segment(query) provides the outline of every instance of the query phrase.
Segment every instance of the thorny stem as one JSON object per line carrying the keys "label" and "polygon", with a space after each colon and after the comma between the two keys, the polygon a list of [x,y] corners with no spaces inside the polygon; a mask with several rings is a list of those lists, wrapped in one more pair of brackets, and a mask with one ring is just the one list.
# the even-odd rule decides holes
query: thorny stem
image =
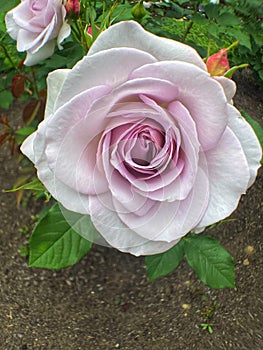
{"label": "thorny stem", "polygon": [[190,32],[194,23],[192,22],[194,21],[190,21],[183,36],[181,40],[182,40],[183,44],[185,41],[187,36]]}
{"label": "thorny stem", "polygon": [[80,31],[80,38],[83,49],[84,49],[87,53],[89,49],[84,33],[86,29],[87,28],[84,28],[81,20],[79,18],[77,21],[78,30]]}
{"label": "thorny stem", "polygon": [[40,99],[40,97],[36,81],[36,75],[34,67],[30,67],[32,74],[32,83],[34,91],[38,98]]}

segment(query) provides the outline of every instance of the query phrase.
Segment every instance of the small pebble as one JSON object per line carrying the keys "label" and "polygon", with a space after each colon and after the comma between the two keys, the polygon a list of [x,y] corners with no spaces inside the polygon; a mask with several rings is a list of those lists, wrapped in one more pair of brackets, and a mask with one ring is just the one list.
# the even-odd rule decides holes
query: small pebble
{"label": "small pebble", "polygon": [[255,253],[255,250],[253,246],[249,245],[244,249],[245,254],[248,256],[253,255],[251,254]]}
{"label": "small pebble", "polygon": [[247,257],[245,260],[244,258],[243,264],[244,266],[248,266],[249,264],[249,260]]}
{"label": "small pebble", "polygon": [[191,306],[190,304],[183,304],[182,307],[183,309],[188,310],[192,307]]}

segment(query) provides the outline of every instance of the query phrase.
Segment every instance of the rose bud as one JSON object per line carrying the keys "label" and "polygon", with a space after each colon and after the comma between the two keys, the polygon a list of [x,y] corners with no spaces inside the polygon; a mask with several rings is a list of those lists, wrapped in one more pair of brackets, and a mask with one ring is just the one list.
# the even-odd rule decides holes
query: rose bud
{"label": "rose bud", "polygon": [[145,16],[147,13],[147,12],[142,1],[141,1],[136,4],[135,5],[132,9],[132,11],[131,11],[133,16],[136,20],[141,21]]}
{"label": "rose bud", "polygon": [[[87,30],[88,35],[92,38],[94,35],[93,30],[91,25],[90,25]],[[100,27],[96,26],[95,27],[97,31],[100,31]]]}
{"label": "rose bud", "polygon": [[72,15],[72,14],[76,16],[78,16],[80,11],[80,1],[78,0],[67,0],[66,4],[65,5],[66,10],[67,14],[68,15]]}
{"label": "rose bud", "polygon": [[228,50],[229,49],[221,49],[220,51],[216,53],[209,57],[208,58],[206,63],[207,69],[211,76],[223,76],[230,68],[229,63],[227,58]]}

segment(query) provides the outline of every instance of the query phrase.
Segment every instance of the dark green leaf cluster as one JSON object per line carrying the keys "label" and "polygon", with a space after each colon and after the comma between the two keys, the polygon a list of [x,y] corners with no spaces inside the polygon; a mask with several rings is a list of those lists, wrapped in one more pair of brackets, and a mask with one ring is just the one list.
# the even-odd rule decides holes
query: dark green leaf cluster
{"label": "dark green leaf cluster", "polygon": [[172,272],[178,266],[185,256],[189,265],[194,269],[197,275],[198,279],[207,285],[212,288],[233,288],[235,285],[235,277],[233,257],[224,249],[216,239],[206,235],[200,235],[190,234],[180,240],[178,244],[177,244],[169,250],[163,253],[145,257],[148,278],[151,280],[164,276]]}
{"label": "dark green leaf cluster", "polygon": [[252,69],[256,72],[259,78],[263,81],[263,2],[260,0],[247,1],[249,0],[232,0],[222,1],[218,4],[213,4],[208,1],[178,1],[166,0],[162,2],[153,2],[153,6],[150,9],[152,16],[144,23],[147,29],[159,35],[167,37],[184,42],[196,48],[203,57],[204,57],[224,47],[227,47],[235,41],[239,40],[239,46],[229,56],[231,65],[238,65],[242,63],[248,63]]}

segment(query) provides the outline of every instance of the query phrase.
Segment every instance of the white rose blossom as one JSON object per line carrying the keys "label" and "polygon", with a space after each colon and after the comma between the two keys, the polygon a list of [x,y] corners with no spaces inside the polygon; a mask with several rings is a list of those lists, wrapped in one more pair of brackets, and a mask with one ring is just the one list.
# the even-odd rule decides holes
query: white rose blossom
{"label": "white rose blossom", "polygon": [[[254,131],[231,102],[235,92],[235,83],[228,78],[210,76],[202,59],[193,48],[178,42],[156,36],[146,31],[138,24],[132,21],[118,23],[102,33],[95,42],[86,56],[71,69],[61,69],[50,74],[48,78],[48,97],[45,118],[36,132],[27,138],[22,147],[22,151],[35,165],[39,178],[54,197],[67,209],[84,215],[88,214],[105,243],[122,251],[138,255],[150,255],[168,250],[190,231],[196,232],[229,216],[237,207],[240,197],[254,182],[262,153],[260,145]],[[79,228],[79,233],[90,240],[89,234],[84,226]]]}

